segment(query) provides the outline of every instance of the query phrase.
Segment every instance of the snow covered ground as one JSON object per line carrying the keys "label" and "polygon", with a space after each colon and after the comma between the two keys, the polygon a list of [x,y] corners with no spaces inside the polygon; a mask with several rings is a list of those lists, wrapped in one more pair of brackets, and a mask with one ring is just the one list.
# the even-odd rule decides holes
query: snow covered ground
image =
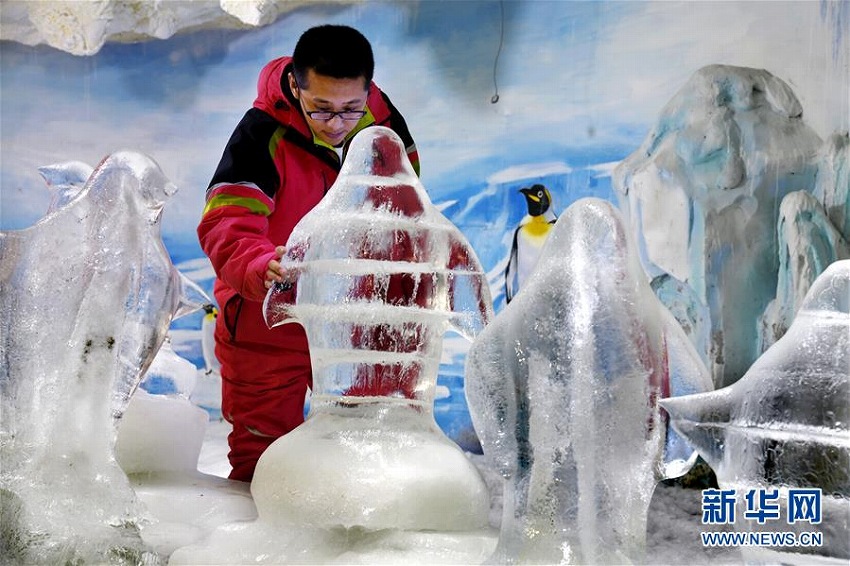
{"label": "snow covered ground", "polygon": [[[719,548],[703,547],[700,532],[710,530],[710,526],[701,525],[701,490],[661,483],[656,489],[651,502],[647,533],[647,564],[744,564],[745,560],[738,548]],[[213,420],[208,424],[198,464],[198,471],[209,476],[197,480],[196,489],[201,490],[200,485],[207,485],[207,496],[217,492],[219,498],[226,501],[216,509],[224,515],[230,514],[230,521],[252,519],[250,508],[247,504],[248,488],[243,484],[216,481],[216,477],[225,477],[229,471],[226,436],[231,428],[226,421]],[[488,469],[481,455],[468,454],[481,472],[491,490],[491,523],[494,527],[493,534],[495,543],[496,528],[501,516],[501,487],[499,477]],[[164,549],[199,532],[190,528],[172,529],[171,534],[166,536],[159,527],[144,533],[146,540],[154,540]],[[157,500],[150,491],[143,491],[139,494],[143,501]],[[158,507],[163,516],[175,513],[174,506],[166,508]]]}

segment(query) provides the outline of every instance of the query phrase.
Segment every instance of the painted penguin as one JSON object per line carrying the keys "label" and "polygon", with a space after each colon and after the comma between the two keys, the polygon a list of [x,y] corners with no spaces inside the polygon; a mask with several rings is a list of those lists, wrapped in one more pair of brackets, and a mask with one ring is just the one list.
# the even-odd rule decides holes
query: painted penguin
{"label": "painted penguin", "polygon": [[205,375],[220,371],[220,364],[215,355],[214,349],[215,345],[214,338],[214,331],[216,322],[219,312],[216,306],[212,303],[208,303],[203,306],[205,313],[202,322],[202,347],[203,357],[205,364]]}
{"label": "painted penguin", "polygon": [[522,286],[525,280],[534,268],[543,246],[557,218],[551,208],[552,202],[551,194],[547,188],[540,184],[535,184],[531,187],[519,189],[525,197],[528,209],[528,215],[524,217],[515,231],[505,277],[506,293],[506,302],[510,302]]}

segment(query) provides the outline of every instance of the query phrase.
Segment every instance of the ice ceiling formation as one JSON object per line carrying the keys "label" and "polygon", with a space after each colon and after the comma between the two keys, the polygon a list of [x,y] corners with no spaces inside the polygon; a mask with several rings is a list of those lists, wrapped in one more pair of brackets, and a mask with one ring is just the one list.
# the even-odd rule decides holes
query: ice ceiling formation
{"label": "ice ceiling formation", "polygon": [[[85,56],[97,53],[107,41],[132,42],[153,38],[165,39],[185,30],[212,29],[216,28],[233,29],[258,27],[270,24],[283,14],[310,3],[308,0],[180,0],[176,1],[126,0],[59,0],[43,2],[12,0],[4,3],[0,15],[0,39],[18,42],[27,45],[44,44],[75,55]],[[351,4],[357,0],[330,0],[328,4]]]}

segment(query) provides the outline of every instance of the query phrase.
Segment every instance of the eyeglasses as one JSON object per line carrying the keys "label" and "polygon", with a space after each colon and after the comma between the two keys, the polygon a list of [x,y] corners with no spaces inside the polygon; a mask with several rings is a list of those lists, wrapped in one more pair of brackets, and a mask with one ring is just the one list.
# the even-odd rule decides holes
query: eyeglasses
{"label": "eyeglasses", "polygon": [[358,111],[348,110],[339,112],[327,111],[308,111],[304,110],[305,114],[312,119],[319,121],[330,121],[336,116],[340,116],[341,119],[347,121],[356,121],[360,119],[368,113],[364,110]]}

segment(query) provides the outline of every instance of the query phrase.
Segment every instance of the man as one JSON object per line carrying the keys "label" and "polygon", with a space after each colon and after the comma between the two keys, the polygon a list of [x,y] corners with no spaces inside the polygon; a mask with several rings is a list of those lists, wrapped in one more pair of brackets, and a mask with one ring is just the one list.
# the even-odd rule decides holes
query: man
{"label": "man", "polygon": [[279,58],[267,64],[259,76],[257,99],[233,132],[206,194],[206,206],[198,230],[201,246],[212,262],[217,276],[214,289],[220,311],[215,330],[216,354],[221,363],[223,416],[234,426],[229,436],[231,479],[250,481],[260,454],[277,438],[303,423],[305,393],[312,382],[307,340],[302,327],[293,324],[267,329],[262,314],[262,303],[268,288],[285,277],[279,259],[285,251],[283,247],[296,223],[319,202],[336,179],[350,139],[363,128],[377,124],[393,128],[404,141],[409,159],[418,173],[418,153],[403,118],[372,80],[374,64],[370,43],[359,31],[346,26],[325,25],[309,29],[299,38],[292,57]]}

